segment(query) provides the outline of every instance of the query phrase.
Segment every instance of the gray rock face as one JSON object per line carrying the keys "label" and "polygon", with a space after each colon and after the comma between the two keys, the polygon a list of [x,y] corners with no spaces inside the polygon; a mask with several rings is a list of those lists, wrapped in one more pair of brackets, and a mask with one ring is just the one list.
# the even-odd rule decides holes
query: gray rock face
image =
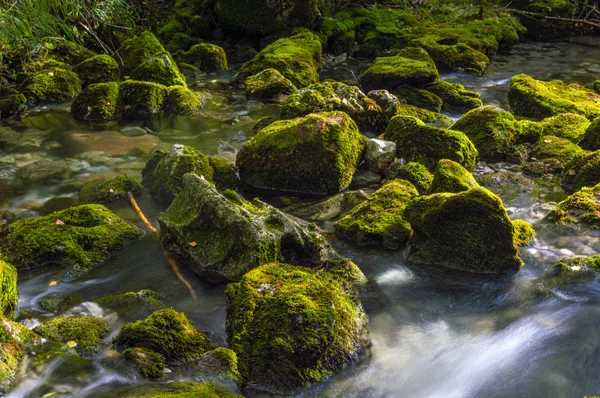
{"label": "gray rock face", "polygon": [[244,200],[232,191],[227,191],[223,194],[219,193],[214,186],[203,178],[192,174],[186,174],[183,179],[185,188],[176,196],[168,210],[160,215],[158,219],[161,228],[160,237],[163,247],[182,256],[193,264],[193,270],[199,274],[218,280],[238,280],[248,271],[262,264],[279,261],[307,267],[317,267],[336,253],[317,232],[308,227],[303,226],[289,216],[269,205],[257,200],[250,202]]}
{"label": "gray rock face", "polygon": [[387,164],[388,165],[392,163],[396,156],[396,152],[397,148],[395,143],[391,141],[385,141],[377,139],[372,139],[368,141],[366,148],[365,157],[367,168],[374,173],[381,173],[382,168]]}

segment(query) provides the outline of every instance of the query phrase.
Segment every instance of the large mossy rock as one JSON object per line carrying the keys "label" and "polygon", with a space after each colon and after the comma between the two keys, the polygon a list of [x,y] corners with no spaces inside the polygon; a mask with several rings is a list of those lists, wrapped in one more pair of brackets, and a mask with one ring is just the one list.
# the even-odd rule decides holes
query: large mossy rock
{"label": "large mossy rock", "polygon": [[516,115],[523,116],[539,120],[565,113],[573,113],[582,115],[591,120],[600,116],[600,95],[575,83],[568,84],[562,81],[538,81],[527,75],[521,74],[512,78],[508,94],[509,104]]}
{"label": "large mossy rock", "polygon": [[317,272],[306,268],[279,263],[264,265],[247,273],[240,282],[231,284],[226,288],[227,304],[227,332],[229,347],[237,353],[240,371],[244,380],[253,382],[261,388],[275,393],[289,394],[311,383],[324,379],[332,372],[341,369],[350,361],[358,356],[368,343],[367,318],[361,306],[347,295],[337,277],[324,271]]}
{"label": "large mossy rock", "polygon": [[196,67],[202,73],[216,73],[228,70],[228,63],[225,51],[223,48],[217,45],[209,43],[200,43],[193,46],[187,51],[176,52],[175,57],[185,63]]}
{"label": "large mossy rock", "polygon": [[262,129],[242,147],[237,158],[237,165],[242,183],[247,190],[262,192],[281,192],[304,196],[317,196],[337,193],[348,188],[367,142],[366,138],[360,134],[357,126],[350,116],[342,112],[326,112],[295,119],[278,121]]}
{"label": "large mossy rock", "polygon": [[442,159],[438,164],[428,191],[429,194],[446,192],[451,193],[456,193],[465,191],[480,186],[471,173],[458,163],[447,159]]}
{"label": "large mossy rock", "polygon": [[193,174],[186,174],[184,178],[184,189],[176,196],[168,210],[160,215],[158,219],[161,228],[160,237],[163,247],[186,258],[195,272],[215,279],[238,280],[248,271],[267,262],[284,261],[309,267],[317,267],[333,255],[332,249],[316,231],[298,224],[295,220],[271,206],[256,200],[252,202],[245,201],[232,191],[225,191],[224,195],[217,191],[214,186],[203,178]]}
{"label": "large mossy rock", "polygon": [[83,86],[86,87],[91,84],[111,82],[119,80],[120,72],[119,66],[112,56],[105,54],[100,54],[87,59],[74,67],[73,71],[78,74]]}
{"label": "large mossy rock", "polygon": [[436,194],[415,198],[405,210],[404,215],[415,230],[414,242],[422,242],[417,244],[418,250],[408,258],[409,263],[431,265],[465,272],[487,274],[499,274],[517,272],[523,264],[519,256],[519,245],[523,243],[517,232],[522,228],[517,229],[508,216],[501,200],[494,194],[483,188],[474,188],[467,191],[455,194],[449,193]]}
{"label": "large mossy rock", "polygon": [[65,102],[70,100],[78,94],[82,89],[81,82],[77,74],[67,69],[60,67],[54,67],[49,69],[44,69],[27,78],[20,86],[20,90],[30,103],[36,106]]}
{"label": "large mossy rock", "polygon": [[247,97],[251,99],[266,100],[277,100],[286,95],[292,94],[294,92],[298,90],[291,81],[285,77],[277,70],[273,68],[270,68],[249,77],[245,81],[245,88]]}
{"label": "large mossy rock", "polygon": [[480,158],[487,160],[500,160],[505,158],[515,143],[516,139],[520,132],[520,127],[517,121],[512,114],[499,108],[492,106],[485,106],[485,107],[474,109],[468,112],[464,115],[454,124],[450,128],[454,130],[463,132],[473,143],[478,151]]}
{"label": "large mossy rock", "polygon": [[170,115],[190,115],[202,107],[202,101],[199,93],[193,92],[189,88],[182,86],[171,86],[167,88],[168,92],[165,109],[166,113]]}
{"label": "large mossy rock", "polygon": [[449,112],[462,112],[481,107],[483,103],[480,95],[476,92],[468,90],[463,86],[456,83],[452,83],[442,80],[438,80],[425,86],[426,90],[438,97],[442,100],[442,110]]}
{"label": "large mossy rock", "polygon": [[561,177],[561,185],[568,191],[572,192],[577,191],[583,187],[593,187],[600,182],[600,150],[595,152],[581,151],[576,154],[564,166],[564,170]]}
{"label": "large mossy rock", "polygon": [[590,124],[590,121],[583,115],[572,113],[562,113],[543,120],[538,123],[543,130],[544,135],[554,136],[566,139],[576,144],[581,140]]}
{"label": "large mossy rock", "polygon": [[364,132],[373,132],[378,134],[384,131],[389,119],[376,102],[368,97],[357,87],[338,82],[324,82],[306,87],[289,96],[282,104],[281,119],[288,119],[305,116],[312,113],[328,111],[342,111],[348,114],[357,124],[360,130]]}
{"label": "large mossy rock", "polygon": [[41,336],[54,341],[66,343],[72,341],[76,343],[75,349],[84,358],[90,359],[99,351],[104,337],[108,334],[109,330],[107,323],[103,319],[90,316],[83,316],[79,317],[60,317],[45,321],[35,328],[33,331]]}
{"label": "large mossy rock", "polygon": [[452,130],[445,130],[427,125],[417,118],[408,116],[397,116],[392,118],[384,134],[384,139],[397,143],[398,157],[406,160],[421,163],[433,171],[441,159],[447,159],[455,161],[470,171],[475,169],[478,150],[464,133]]}
{"label": "large mossy rock", "polygon": [[600,184],[593,187],[583,187],[580,191],[574,193],[560,203],[545,216],[544,221],[554,224],[561,225],[569,225],[578,227],[582,227],[593,230],[600,230]]}
{"label": "large mossy rock", "polygon": [[403,212],[408,203],[419,194],[416,188],[408,181],[397,179],[386,184],[378,190],[364,202],[353,209],[345,216],[334,224],[336,234],[342,239],[360,246],[381,247],[392,250],[404,249],[412,233],[411,226],[403,217]]}
{"label": "large mossy rock", "polygon": [[219,25],[228,30],[248,34],[264,36],[296,27],[312,28],[320,16],[319,8],[323,2],[316,0],[293,0],[282,2],[275,2],[259,0],[251,0],[241,3],[236,0],[215,0],[214,10]]}
{"label": "large mossy rock", "polygon": [[186,86],[186,80],[184,75],[179,70],[177,65],[168,52],[162,52],[154,55],[147,59],[132,71],[131,75],[131,79],[141,81],[149,81],[167,86],[171,86],[175,85],[180,86]]}
{"label": "large mossy rock", "polygon": [[439,74],[434,63],[425,50],[417,48],[407,48],[400,51],[398,55],[390,57],[378,57],[373,63],[359,78],[361,85],[366,92],[378,89],[386,89],[392,91],[401,86],[418,86],[434,82],[439,79]]}
{"label": "large mossy rock", "polygon": [[162,309],[151,314],[147,319],[125,324],[119,333],[113,340],[113,344],[119,349],[136,348],[143,348],[162,355],[168,365],[180,365],[200,358],[205,353],[217,347],[202,331],[195,328],[188,318],[184,314],[171,309]]}
{"label": "large mossy rock", "polygon": [[151,118],[161,113],[166,102],[169,91],[167,87],[161,84],[146,81],[126,80],[120,84],[119,91],[119,96],[118,109],[123,111],[125,116],[134,119],[146,119]]}
{"label": "large mossy rock", "polygon": [[224,388],[212,383],[188,382],[174,382],[172,383],[154,384],[124,388],[112,391],[100,397],[104,398],[241,398],[241,396],[233,393]]}
{"label": "large mossy rock", "polygon": [[282,38],[267,46],[250,61],[244,64],[236,76],[236,80],[242,81],[251,76],[270,68],[278,70],[283,76],[291,81],[296,87],[301,88],[319,82],[319,75],[322,65],[321,51],[322,52],[321,44],[318,37],[309,32],[305,32],[286,38]]}
{"label": "large mossy rock", "polygon": [[17,287],[17,272],[15,267],[1,259],[0,260],[0,315],[10,317],[16,309],[17,305],[18,288]]}
{"label": "large mossy rock", "polygon": [[126,76],[130,74],[141,64],[156,54],[164,52],[165,50],[163,46],[157,38],[150,31],[145,31],[139,35],[124,41],[118,50],[119,59],[121,59],[123,64],[122,69],[124,75]]}
{"label": "large mossy rock", "polygon": [[522,164],[522,169],[530,174],[537,175],[551,174],[561,172],[567,163],[579,154],[583,152],[580,147],[569,140],[553,136],[542,136],[539,140],[531,149],[528,161]]}
{"label": "large mossy rock", "polygon": [[71,107],[71,114],[76,120],[92,122],[105,122],[119,119],[123,112],[119,105],[119,84],[115,82],[109,82],[107,83],[99,83],[90,85],[85,89],[75,98]]}
{"label": "large mossy rock", "polygon": [[82,205],[37,218],[17,221],[10,224],[0,231],[0,255],[18,269],[42,267],[49,265],[57,265],[71,267],[70,274],[76,276],[86,271],[90,268],[105,261],[112,255],[142,235],[141,231],[131,225],[102,205]]}
{"label": "large mossy rock", "polygon": [[485,72],[490,61],[488,57],[483,53],[471,47],[464,43],[448,43],[441,39],[436,40],[435,36],[425,36],[411,42],[411,46],[421,47],[425,49],[433,60],[440,71],[446,72],[459,71],[477,75],[481,75]]}

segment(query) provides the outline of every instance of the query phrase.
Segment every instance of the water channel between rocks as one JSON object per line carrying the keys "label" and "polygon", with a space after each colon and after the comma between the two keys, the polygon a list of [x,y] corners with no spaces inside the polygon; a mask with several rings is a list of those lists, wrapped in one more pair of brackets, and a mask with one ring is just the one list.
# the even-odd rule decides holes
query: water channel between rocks
{"label": "water channel between rocks", "polygon": [[[600,240],[594,236],[570,234],[551,229],[539,229],[535,241],[521,252],[526,265],[516,276],[502,280],[455,281],[405,266],[404,253],[356,249],[332,239],[337,250],[357,263],[370,281],[362,301],[369,315],[373,346],[371,355],[300,396],[347,397],[569,397],[599,394],[600,390],[600,285],[597,280],[584,284],[541,289],[538,278],[548,266],[563,256],[599,254]],[[231,73],[200,78],[197,84],[214,95],[203,117],[131,124],[129,131],[145,133],[131,138],[117,131],[93,131],[75,123],[64,106],[41,110],[7,126],[19,131],[37,128],[44,137],[45,144],[29,153],[10,154],[0,158],[1,172],[11,172],[11,167],[41,159],[67,159],[70,177],[59,185],[37,185],[9,200],[11,209],[32,209],[57,196],[68,202],[76,195],[78,183],[100,174],[110,176],[124,172],[138,178],[145,161],[134,154],[148,141],[168,148],[174,143],[190,144],[208,154],[232,157],[251,135],[253,124],[262,116],[277,115],[279,106],[246,101],[243,90],[233,91],[219,82],[231,78]],[[166,305],[183,312],[218,344],[226,346],[224,285],[208,285],[181,264],[182,272],[195,291],[199,301],[193,301],[168,264],[156,239],[148,234],[112,260],[94,269],[81,282],[50,284],[62,278],[61,270],[19,272],[20,309],[37,308],[39,299],[58,292],[78,292],[85,302],[69,312],[104,316],[113,329],[109,342],[124,321],[91,301],[104,295],[151,289],[165,295]],[[508,53],[496,57],[484,78],[453,74],[442,77],[480,93],[485,103],[507,108],[508,83],[514,74],[525,73],[542,80],[561,79],[586,84],[600,77],[600,41],[580,43],[521,43]],[[24,368],[10,397],[27,397],[53,391],[59,395],[70,392],[77,396],[94,396],[118,385],[142,383],[132,372],[112,364],[107,343],[106,354],[89,366],[70,368],[59,364],[40,373]],[[567,197],[556,178],[535,178],[535,188],[523,194],[510,187],[492,189],[502,198],[512,219],[522,218],[532,223],[540,220],[556,202]],[[364,65],[351,61],[325,70],[322,77],[351,78],[353,69],[359,73]],[[163,209],[146,196],[137,198],[149,219],[156,223],[156,217]],[[110,208],[127,220],[144,228],[126,202],[118,202]],[[197,380],[193,369],[183,369],[167,376],[174,380]],[[487,170],[509,170],[517,167],[509,164],[487,164]],[[319,226],[331,233],[332,221],[322,221]],[[248,396],[264,396],[250,391]]]}

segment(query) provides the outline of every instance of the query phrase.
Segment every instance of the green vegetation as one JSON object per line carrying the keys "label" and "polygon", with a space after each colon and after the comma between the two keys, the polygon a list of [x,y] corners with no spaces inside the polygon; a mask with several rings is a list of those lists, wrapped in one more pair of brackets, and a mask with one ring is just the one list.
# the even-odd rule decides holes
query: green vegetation
{"label": "green vegetation", "polygon": [[119,119],[124,112],[119,103],[119,84],[115,82],[99,83],[90,85],[81,93],[75,98],[71,107],[71,114],[77,120],[92,122],[106,122]]}
{"label": "green vegetation", "polygon": [[143,189],[140,183],[135,178],[122,175],[120,175],[108,180],[97,180],[89,182],[81,189],[79,194],[81,203],[90,203],[107,204],[126,197],[128,191],[140,191]]}
{"label": "green vegetation", "polygon": [[249,77],[245,81],[246,94],[248,98],[261,100],[278,99],[282,96],[290,94],[298,90],[291,81],[286,78],[276,69],[272,68],[269,68]]}
{"label": "green vegetation", "polygon": [[468,190],[472,188],[479,187],[479,185],[471,173],[458,163],[447,159],[441,159],[438,164],[428,191],[429,194],[447,192],[456,193]]}
{"label": "green vegetation", "polygon": [[45,321],[34,329],[34,332],[45,338],[59,342],[65,343],[71,341],[76,343],[75,350],[84,358],[90,358],[99,351],[103,338],[108,334],[109,330],[107,323],[103,319],[90,316],[83,316],[79,317],[60,317]]}
{"label": "green vegetation", "polygon": [[600,204],[598,200],[600,193],[600,184],[592,187],[585,187],[569,196],[568,198],[561,202],[552,210],[548,213],[544,220],[553,224],[578,226],[600,231]]}

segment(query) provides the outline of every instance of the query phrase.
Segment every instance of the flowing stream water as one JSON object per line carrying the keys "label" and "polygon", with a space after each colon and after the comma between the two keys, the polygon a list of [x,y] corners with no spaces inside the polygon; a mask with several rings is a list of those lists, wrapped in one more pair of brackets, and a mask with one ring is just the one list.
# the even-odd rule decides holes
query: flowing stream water
{"label": "flowing stream water", "polygon": [[[340,397],[580,397],[600,394],[600,284],[596,281],[563,287],[542,285],[540,278],[546,268],[563,256],[599,254],[599,237],[536,226],[538,235],[533,243],[521,251],[526,266],[514,277],[496,280],[459,280],[406,266],[405,253],[357,249],[334,239],[332,243],[341,254],[354,260],[370,280],[362,301],[370,317],[370,331],[373,343],[371,354],[323,382],[308,389],[299,396]],[[279,105],[247,101],[241,89],[231,90],[227,84],[232,72],[217,76],[198,77],[195,87],[210,91],[213,97],[201,117],[135,123],[120,127],[139,127],[150,133],[129,138],[116,129],[97,131],[73,121],[64,105],[43,109],[0,126],[5,129],[41,134],[44,143],[18,153],[9,153],[0,157],[0,173],[14,173],[16,167],[41,159],[69,161],[68,176],[59,184],[37,184],[12,197],[5,206],[27,214],[53,197],[72,203],[81,181],[124,173],[138,177],[146,159],[133,149],[148,141],[168,149],[175,142],[194,146],[208,154],[217,154],[231,158],[252,134],[252,125],[263,116],[278,115]],[[120,386],[146,382],[116,360],[109,344],[125,321],[93,302],[101,296],[149,288],[164,295],[166,305],[186,314],[201,329],[220,345],[226,345],[224,285],[208,284],[180,264],[180,269],[199,297],[196,303],[165,260],[156,238],[148,234],[108,262],[96,268],[79,281],[62,284],[63,269],[19,271],[20,309],[39,309],[39,299],[58,292],[77,292],[83,303],[67,313],[103,316],[113,329],[103,350],[94,361],[57,361],[39,371],[26,360],[9,397],[66,396],[92,397]],[[539,79],[566,79],[586,84],[600,78],[600,41],[592,39],[578,43],[523,43],[515,46],[510,53],[495,57],[484,78],[453,74],[442,77],[481,93],[485,103],[508,107],[506,95],[511,76],[523,72]],[[556,178],[536,178],[534,188],[522,193],[511,187],[491,188],[503,199],[510,216],[536,223],[565,195]],[[342,68],[328,68],[322,77],[352,78],[350,71],[361,72],[362,63],[347,61]],[[137,198],[147,217],[156,224],[156,217],[163,209],[145,195]],[[109,206],[119,215],[144,228],[125,200]],[[167,375],[166,380],[203,380],[190,366]],[[508,164],[488,164],[492,170],[513,170],[516,166]],[[320,223],[320,227],[331,233],[332,220]],[[247,396],[264,397],[265,393],[246,391]]]}

